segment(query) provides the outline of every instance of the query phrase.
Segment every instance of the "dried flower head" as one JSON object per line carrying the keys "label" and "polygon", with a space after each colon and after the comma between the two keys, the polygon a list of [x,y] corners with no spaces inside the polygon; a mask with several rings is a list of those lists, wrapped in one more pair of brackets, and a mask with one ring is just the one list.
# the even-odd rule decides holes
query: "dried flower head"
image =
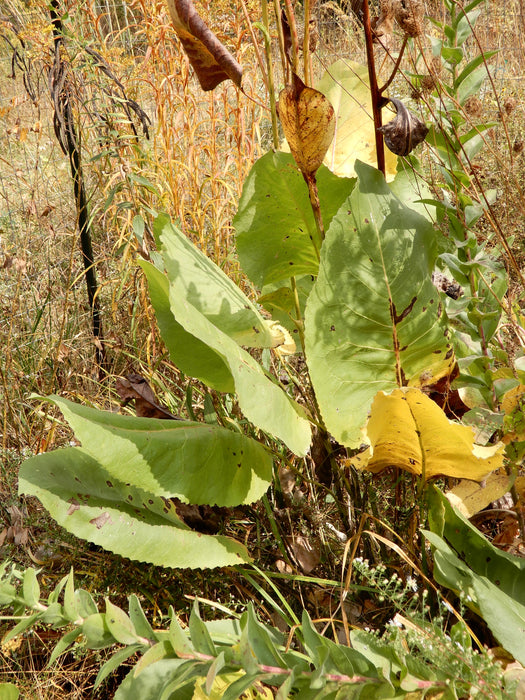
{"label": "dried flower head", "polygon": [[518,105],[518,103],[517,99],[513,97],[510,97],[505,100],[503,107],[507,115],[509,115],[515,110]]}
{"label": "dried flower head", "polygon": [[421,35],[423,30],[424,6],[422,0],[396,0],[394,5],[395,15],[395,19],[405,34],[410,37],[416,37]]}
{"label": "dried flower head", "polygon": [[463,107],[465,112],[471,117],[478,118],[482,116],[483,110],[483,105],[480,99],[476,96],[472,94],[465,102]]}

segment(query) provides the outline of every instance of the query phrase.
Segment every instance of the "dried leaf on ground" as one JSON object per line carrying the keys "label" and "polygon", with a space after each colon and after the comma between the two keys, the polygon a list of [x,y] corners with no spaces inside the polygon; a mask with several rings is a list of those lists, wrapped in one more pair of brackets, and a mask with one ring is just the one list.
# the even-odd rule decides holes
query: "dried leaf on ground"
{"label": "dried leaf on ground", "polygon": [[231,79],[236,85],[240,87],[242,76],[242,68],[236,60],[207,26],[198,14],[190,0],[168,0],[168,5],[173,24],[178,37],[194,69],[202,89],[206,91],[214,89],[218,84],[227,79]]}
{"label": "dried leaf on ground", "polygon": [[23,526],[23,521],[27,514],[15,505],[11,505],[6,508],[10,519],[10,524],[2,529],[0,532],[0,547],[5,543],[13,542],[16,545],[23,546],[28,543],[29,535],[29,529]]}
{"label": "dried leaf on ground", "polygon": [[182,420],[174,415],[165,407],[159,404],[151,387],[145,378],[137,374],[129,374],[125,378],[121,377],[117,379],[115,387],[122,401],[123,406],[127,405],[130,401],[134,400],[136,413],[137,417],[157,418],[161,419]]}
{"label": "dried leaf on ground", "polygon": [[465,517],[470,518],[509,491],[512,482],[511,477],[505,473],[497,474],[495,473],[490,475],[486,480],[480,483],[466,479],[462,479],[458,484],[445,494],[449,500]]}
{"label": "dried leaf on ground", "polygon": [[298,566],[304,574],[308,574],[313,571],[320,562],[320,554],[319,547],[304,536],[298,535],[287,537],[286,540],[287,544]]}

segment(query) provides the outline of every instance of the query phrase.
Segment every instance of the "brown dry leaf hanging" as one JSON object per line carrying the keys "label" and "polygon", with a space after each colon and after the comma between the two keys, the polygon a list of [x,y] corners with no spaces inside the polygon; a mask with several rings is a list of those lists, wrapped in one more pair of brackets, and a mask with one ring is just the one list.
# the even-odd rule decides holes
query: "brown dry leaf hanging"
{"label": "brown dry leaf hanging", "polygon": [[122,407],[134,399],[136,414],[139,417],[156,418],[162,419],[181,420],[158,402],[152,389],[144,377],[137,374],[130,374],[125,378],[118,378],[115,385],[116,390],[122,401]]}
{"label": "brown dry leaf hanging", "polygon": [[213,89],[224,80],[230,79],[240,88],[242,77],[242,68],[230,53],[201,19],[190,0],[168,0],[168,5],[173,24],[176,32],[195,72],[203,90],[207,91]]}
{"label": "brown dry leaf hanging", "polygon": [[429,130],[427,126],[407,109],[403,102],[394,98],[389,98],[389,100],[394,106],[397,113],[395,118],[385,125],[378,129],[383,133],[385,142],[390,151],[399,156],[406,156],[418,145],[424,141]]}
{"label": "brown dry leaf hanging", "polygon": [[377,473],[389,467],[398,467],[428,480],[439,475],[482,482],[491,472],[502,467],[504,445],[500,443],[486,447],[474,445],[474,433],[471,428],[449,421],[441,408],[418,389],[395,389],[389,396],[379,391],[373,402],[367,432],[371,448],[350,460],[354,467]]}
{"label": "brown dry leaf hanging", "polygon": [[290,150],[297,164],[304,176],[311,176],[318,170],[334,137],[335,129],[335,121],[334,110],[328,99],[320,91],[307,87],[297,75],[293,73],[293,85],[287,87],[282,90],[279,97],[278,108],[279,115]]}

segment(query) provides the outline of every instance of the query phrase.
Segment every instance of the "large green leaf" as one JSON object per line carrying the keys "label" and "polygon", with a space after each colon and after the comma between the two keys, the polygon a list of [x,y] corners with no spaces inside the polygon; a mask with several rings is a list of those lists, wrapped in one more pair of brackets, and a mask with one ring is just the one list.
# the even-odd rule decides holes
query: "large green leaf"
{"label": "large green leaf", "polygon": [[362,163],[356,163],[359,180],[350,197],[333,219],[322,249],[319,275],[307,303],[305,321],[306,352],[313,386],[328,429],[338,441],[349,446],[358,446],[373,396],[380,390],[388,392],[399,386],[421,386],[430,384],[449,373],[454,360],[453,351],[441,318],[442,312],[439,295],[430,278],[436,255],[433,227],[426,219],[406,206],[392,193],[380,172]]}
{"label": "large green leaf", "polygon": [[178,518],[173,503],[118,480],[104,469],[100,462],[81,448],[68,448],[33,457],[22,464],[19,479],[19,492],[37,497],[60,525],[75,535],[94,543],[124,557],[166,567],[207,568],[234,565],[249,560],[248,552],[243,545],[227,537],[205,535],[193,531]]}
{"label": "large green leaf", "polygon": [[[311,431],[309,423],[300,406],[287,395],[271,377],[267,376],[262,368],[253,357],[233,340],[217,328],[188,301],[179,297],[176,290],[171,287],[169,294],[172,312],[175,319],[185,330],[201,340],[220,356],[229,369],[234,380],[238,402],[245,416],[259,428],[281,440],[296,454],[301,456],[305,455],[310,445]],[[197,378],[207,381],[205,376],[197,374]]]}
{"label": "large green leaf", "polygon": [[[283,153],[267,153],[255,163],[244,184],[243,191],[234,223],[239,260],[244,271],[253,282],[260,287],[270,283],[306,274],[317,274],[318,262],[312,240],[316,233],[316,226],[306,184],[291,155]],[[350,193],[354,184],[354,180],[336,177],[326,167],[321,167],[317,173],[317,180],[324,226],[328,227],[333,216]]]}
{"label": "large green leaf", "polygon": [[155,236],[161,239],[163,256],[173,294],[187,300],[211,322],[240,345],[252,347],[271,347],[275,344],[268,325],[252,302],[230,278],[192,243],[169,219],[166,215],[159,215],[154,222]]}
{"label": "large green leaf", "polygon": [[109,476],[158,496],[175,497],[192,504],[216,504],[220,506],[231,506],[255,501],[265,493],[272,479],[272,458],[260,443],[236,431],[231,431],[217,425],[191,422],[141,418],[101,411],[74,403],[60,397],[53,396],[46,399],[58,406],[81,442],[84,451],[96,459]]}
{"label": "large green leaf", "polygon": [[[377,166],[375,134],[373,119],[367,67],[342,58],[328,68],[316,87],[329,99],[335,111],[337,118],[335,136],[324,160],[324,164],[338,175],[352,178],[355,174],[354,164],[358,160]],[[385,155],[387,179],[392,179],[396,172],[397,157],[386,148]]]}
{"label": "large green leaf", "polygon": [[150,298],[154,308],[161,335],[170,353],[170,357],[176,366],[189,376],[198,377],[210,387],[222,392],[229,393],[233,392],[235,387],[232,375],[222,357],[201,340],[185,330],[182,325],[175,320],[170,308],[169,295],[169,282],[167,276],[152,264],[142,260],[140,264],[147,278]]}
{"label": "large green leaf", "polygon": [[465,518],[457,511],[437,488],[433,487],[429,494],[429,521],[432,531],[424,533],[434,549],[434,577],[437,582],[467,596],[466,601],[475,608],[484,619],[502,646],[521,663],[525,664],[525,560],[511,555],[496,548]]}

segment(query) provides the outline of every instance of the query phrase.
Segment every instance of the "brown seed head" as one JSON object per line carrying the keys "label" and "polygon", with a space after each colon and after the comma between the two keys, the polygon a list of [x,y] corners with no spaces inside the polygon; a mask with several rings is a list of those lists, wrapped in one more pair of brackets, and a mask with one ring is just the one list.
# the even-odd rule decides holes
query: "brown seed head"
{"label": "brown seed head", "polygon": [[396,0],[394,7],[395,9],[395,18],[400,27],[407,36],[412,37],[416,37],[421,35],[423,30],[424,6],[422,0]]}

